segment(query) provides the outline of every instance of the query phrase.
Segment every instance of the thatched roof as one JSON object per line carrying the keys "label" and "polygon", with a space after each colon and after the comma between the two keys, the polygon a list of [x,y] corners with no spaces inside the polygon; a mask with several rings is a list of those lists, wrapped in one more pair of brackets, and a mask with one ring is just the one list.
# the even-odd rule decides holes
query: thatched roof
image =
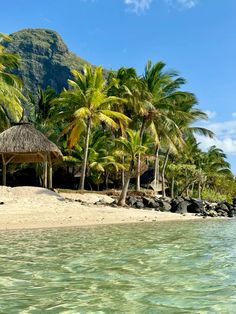
{"label": "thatched roof", "polygon": [[5,161],[10,161],[14,163],[23,163],[40,162],[44,161],[46,155],[50,156],[52,161],[54,161],[58,159],[62,159],[62,154],[58,147],[52,142],[43,134],[39,131],[34,128],[31,124],[27,123],[20,123],[6,130],[0,134],[0,162],[2,161],[2,157],[4,157]]}

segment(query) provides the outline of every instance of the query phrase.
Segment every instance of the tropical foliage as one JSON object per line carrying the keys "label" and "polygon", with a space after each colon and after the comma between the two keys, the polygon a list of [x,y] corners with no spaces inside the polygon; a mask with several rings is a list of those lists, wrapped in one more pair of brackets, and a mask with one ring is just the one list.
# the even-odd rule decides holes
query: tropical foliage
{"label": "tropical foliage", "polygon": [[11,40],[8,36],[0,33],[0,132],[1,131],[9,127],[11,123],[16,122],[22,115],[22,111],[21,102],[24,98],[21,92],[22,85],[20,79],[15,75],[8,72],[13,69],[18,67],[19,63],[19,57],[14,54],[6,53],[4,47],[1,43],[2,40]]}
{"label": "tropical foliage", "polygon": [[[135,187],[138,192],[142,188],[142,174],[147,170],[153,169],[153,181],[151,185],[156,193],[161,192],[163,196],[167,195],[173,197],[181,195],[188,196],[214,198],[231,197],[236,195],[236,184],[225,155],[222,150],[214,146],[205,152],[201,150],[195,136],[197,134],[212,137],[213,133],[209,130],[197,126],[198,120],[207,119],[207,115],[199,108],[196,96],[191,92],[185,90],[185,79],[179,76],[178,72],[166,70],[166,63],[161,62],[153,63],[149,60],[145,67],[143,75],[139,76],[134,68],[121,68],[116,71],[111,71],[108,76],[101,67],[95,67],[85,64],[81,71],[71,69],[71,78],[68,82],[68,88],[64,88],[59,95],[50,86],[45,89],[38,87],[36,95],[27,94],[27,100],[21,93],[21,81],[9,71],[19,65],[19,58],[15,55],[4,52],[4,47],[0,45],[0,126],[1,130],[8,128],[12,122],[18,121],[22,114],[22,101],[29,118],[39,130],[45,133],[53,140],[57,142],[64,154],[64,164],[69,172],[80,177],[79,189],[92,188],[100,189],[112,187],[122,189],[119,201],[119,205],[125,205],[128,189]],[[1,38],[9,39],[1,34]]]}

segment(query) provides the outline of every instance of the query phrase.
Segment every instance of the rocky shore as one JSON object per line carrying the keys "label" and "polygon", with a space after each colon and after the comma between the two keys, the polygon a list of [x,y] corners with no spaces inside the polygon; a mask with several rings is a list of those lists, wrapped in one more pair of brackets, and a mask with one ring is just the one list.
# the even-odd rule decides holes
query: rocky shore
{"label": "rocky shore", "polygon": [[140,209],[152,210],[164,212],[169,212],[181,214],[185,214],[189,213],[204,217],[232,217],[236,216],[236,197],[231,204],[226,201],[222,201],[213,203],[207,201],[194,198],[188,198],[178,197],[174,199],[168,198],[151,197],[141,196],[129,196],[127,199],[127,203],[130,207]]}

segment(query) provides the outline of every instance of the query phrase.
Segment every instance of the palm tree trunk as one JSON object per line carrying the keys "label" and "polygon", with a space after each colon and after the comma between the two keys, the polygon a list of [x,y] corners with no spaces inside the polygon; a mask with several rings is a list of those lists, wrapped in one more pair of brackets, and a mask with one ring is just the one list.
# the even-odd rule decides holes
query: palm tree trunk
{"label": "palm tree trunk", "polygon": [[129,184],[130,180],[133,167],[134,163],[132,160],[130,163],[130,167],[128,172],[127,173],[125,183],[122,189],[122,191],[120,197],[118,201],[118,205],[121,206],[125,206],[126,204],[126,199],[129,186]]}
{"label": "palm tree trunk", "polygon": [[7,163],[3,162],[2,171],[2,182],[3,186],[6,186],[6,177],[7,169],[6,164]]}
{"label": "palm tree trunk", "polygon": [[86,174],[87,164],[88,152],[89,146],[89,142],[91,127],[91,118],[88,118],[87,128],[86,132],[85,143],[84,152],[84,156],[82,165],[81,176],[79,188],[80,190],[84,190],[84,186]]}
{"label": "palm tree trunk", "polygon": [[166,154],[163,165],[162,170],[162,175],[161,173],[162,179],[162,197],[166,197],[165,188],[165,172],[169,156],[170,150],[169,148],[166,153]]}
{"label": "palm tree trunk", "polygon": [[154,186],[156,190],[157,188],[159,183],[160,175],[159,158],[159,151],[160,149],[159,144],[156,148],[155,157],[154,173]]}
{"label": "palm tree trunk", "polygon": [[106,191],[108,189],[109,179],[109,172],[106,171],[105,176],[105,181]]}
{"label": "palm tree trunk", "polygon": [[201,199],[201,184],[202,183],[198,182],[198,198]]}
{"label": "palm tree trunk", "polygon": [[[140,191],[140,181],[141,165],[141,155],[139,152],[138,156],[137,165],[136,184],[136,191]],[[143,140],[143,136],[145,128],[146,123],[146,119],[143,119],[143,121],[140,132],[140,145],[142,145]]]}
{"label": "palm tree trunk", "polygon": [[[125,181],[125,171],[126,170],[122,169],[121,177],[122,189],[124,187]],[[124,167],[124,155],[122,158],[122,163]]]}
{"label": "palm tree trunk", "polygon": [[171,198],[173,199],[175,197],[174,192],[175,179],[173,175],[172,177],[171,184]]}

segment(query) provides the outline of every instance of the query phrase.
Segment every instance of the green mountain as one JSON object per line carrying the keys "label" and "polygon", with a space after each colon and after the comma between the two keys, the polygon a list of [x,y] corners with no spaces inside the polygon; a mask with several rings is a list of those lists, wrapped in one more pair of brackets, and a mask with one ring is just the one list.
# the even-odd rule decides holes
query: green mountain
{"label": "green mountain", "polygon": [[37,90],[37,86],[41,86],[43,89],[50,86],[58,92],[62,91],[62,88],[67,86],[67,82],[68,78],[71,78],[71,69],[75,69],[80,70],[85,63],[87,62],[69,51],[68,48],[59,35],[54,31],[46,29],[25,29],[9,35],[13,39],[9,42],[5,42],[4,44],[9,52],[17,53],[21,58],[21,64],[18,70],[14,71],[22,78],[24,85],[24,89],[36,94]]}

